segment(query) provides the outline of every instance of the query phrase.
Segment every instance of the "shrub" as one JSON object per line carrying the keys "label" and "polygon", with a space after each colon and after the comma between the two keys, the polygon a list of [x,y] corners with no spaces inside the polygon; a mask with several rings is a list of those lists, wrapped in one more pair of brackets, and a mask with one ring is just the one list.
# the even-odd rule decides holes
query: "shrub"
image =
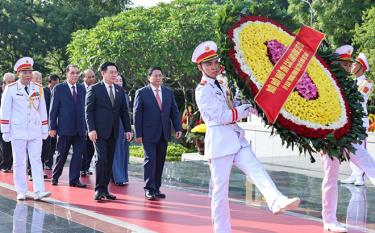
{"label": "shrub", "polygon": [[[167,152],[166,161],[179,161],[181,160],[181,156],[184,152],[185,153],[190,151],[185,147],[179,144],[175,143],[169,143],[168,145]],[[130,145],[129,148],[129,152],[130,156],[139,157],[143,158],[144,157],[144,153],[143,148],[141,145]]]}

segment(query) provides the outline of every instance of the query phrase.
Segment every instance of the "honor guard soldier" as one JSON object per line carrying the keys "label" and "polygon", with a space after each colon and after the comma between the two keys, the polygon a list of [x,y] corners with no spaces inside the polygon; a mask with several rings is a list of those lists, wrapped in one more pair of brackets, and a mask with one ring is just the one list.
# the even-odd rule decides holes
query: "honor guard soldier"
{"label": "honor guard soldier", "polygon": [[[347,232],[346,226],[338,221],[336,216],[338,199],[338,185],[337,183],[339,175],[339,167],[340,163],[338,159],[322,153],[321,157],[324,169],[324,178],[322,182],[322,217],[325,230],[329,230],[335,232]],[[354,62],[352,58],[353,47],[349,45],[345,45],[338,48],[335,52],[339,55],[337,60],[340,64],[348,73],[352,73],[355,75],[358,87],[358,91],[360,91],[364,100],[362,103],[367,116],[367,107],[366,107],[368,96],[371,90],[372,82],[366,79],[363,75],[365,69],[362,70],[362,66],[360,61]],[[354,174],[355,168],[359,170],[357,173],[342,181],[342,183],[355,183],[359,182],[363,183],[364,172],[369,177],[371,182],[375,185],[375,162],[368,152],[365,147],[365,143],[360,144],[352,144],[356,150],[354,156],[351,152],[349,155],[350,159],[350,163]],[[363,120],[363,125],[367,130],[368,124],[368,120],[366,116]],[[348,213],[352,211],[348,206]],[[364,84],[363,81],[369,82]]]}
{"label": "honor guard soldier", "polygon": [[[368,131],[369,123],[367,109],[367,102],[370,95],[372,91],[373,83],[371,79],[366,78],[365,73],[370,70],[370,67],[367,58],[364,53],[360,53],[355,61],[353,62],[351,71],[355,78],[358,88],[358,90],[361,94],[363,98],[362,105],[366,116],[363,119],[363,125]],[[346,179],[341,181],[342,183],[353,184],[357,186],[361,186],[365,184],[365,172],[360,168],[351,162],[350,161],[350,166],[352,170],[352,174]],[[366,147],[366,140],[360,145],[366,151],[369,156]]]}
{"label": "honor guard soldier", "polygon": [[202,117],[207,127],[205,139],[205,158],[208,159],[211,173],[211,179],[213,187],[211,205],[211,213],[214,231],[216,233],[230,233],[231,229],[230,210],[228,197],[229,179],[232,166],[234,165],[244,172],[254,183],[265,198],[270,209],[275,215],[285,210],[298,208],[300,201],[299,197],[290,199],[283,195],[276,187],[272,180],[258,160],[244,136],[245,134],[244,130],[235,123],[239,120],[248,117],[250,113],[256,111],[250,104],[246,104],[236,107],[233,106],[233,102],[227,96],[227,91],[225,86],[220,84],[216,78],[220,73],[220,68],[219,59],[217,53],[217,45],[212,41],[208,41],[200,44],[195,50],[192,57],[192,61],[196,63],[203,76],[200,83],[195,90],[195,95],[197,104]]}
{"label": "honor guard soldier", "polygon": [[42,144],[42,139],[46,139],[48,135],[48,126],[46,106],[43,94],[43,89],[41,85],[30,81],[32,76],[33,66],[33,59],[29,57],[25,57],[18,60],[13,68],[19,78],[17,82],[10,84],[6,87],[2,97],[1,118],[1,129],[4,141],[11,141],[13,153],[13,177],[18,200],[25,200],[27,191],[26,156],[28,154],[31,165],[33,179],[34,199],[37,200],[50,196],[51,193],[45,191],[41,158]]}

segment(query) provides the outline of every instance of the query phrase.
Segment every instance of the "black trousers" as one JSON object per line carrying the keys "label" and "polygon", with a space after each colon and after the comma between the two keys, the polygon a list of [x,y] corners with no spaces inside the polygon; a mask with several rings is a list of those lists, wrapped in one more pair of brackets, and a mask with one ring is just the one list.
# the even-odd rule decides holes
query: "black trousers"
{"label": "black trousers", "polygon": [[[42,141],[42,147],[41,160],[43,168],[44,170],[44,165],[47,159],[49,151],[50,151],[50,137],[48,137],[48,138]],[[29,159],[29,157],[27,157],[27,174],[29,175],[33,174],[31,172],[31,167]]]}
{"label": "black trousers", "polygon": [[159,190],[161,186],[162,175],[166,156],[168,143],[162,135],[157,143],[143,142],[144,152],[144,177],[145,185],[144,190]]}
{"label": "black trousers", "polygon": [[[55,150],[56,152],[57,137],[48,137],[47,140],[49,140],[49,147],[47,152],[46,150],[47,155],[45,156],[45,160],[44,164],[49,167],[51,167],[53,166],[54,158]],[[42,152],[43,154],[43,150],[42,148]]]}
{"label": "black trousers", "polygon": [[80,169],[82,162],[82,154],[84,143],[84,136],[74,135],[76,136],[68,136],[62,135],[58,136],[57,143],[57,151],[56,162],[53,169],[53,175],[51,179],[58,180],[61,175],[70,149],[73,145],[73,152],[70,163],[69,170],[69,184],[75,184],[79,181],[80,173]]}
{"label": "black trousers", "polygon": [[95,191],[104,192],[108,192],[108,184],[109,184],[112,172],[112,166],[113,162],[116,143],[116,139],[114,135],[114,130],[112,130],[111,136],[107,139],[103,139],[99,138],[96,140],[95,147],[95,152],[97,156],[96,169],[96,182]]}
{"label": "black trousers", "polygon": [[89,138],[87,135],[85,138],[85,145],[83,153],[82,162],[81,171],[87,171],[89,170],[92,159],[95,152],[94,144],[93,143]]}
{"label": "black trousers", "polygon": [[4,169],[9,170],[12,168],[13,160],[11,144],[11,142],[5,142],[2,137],[2,133],[0,133],[0,169]]}

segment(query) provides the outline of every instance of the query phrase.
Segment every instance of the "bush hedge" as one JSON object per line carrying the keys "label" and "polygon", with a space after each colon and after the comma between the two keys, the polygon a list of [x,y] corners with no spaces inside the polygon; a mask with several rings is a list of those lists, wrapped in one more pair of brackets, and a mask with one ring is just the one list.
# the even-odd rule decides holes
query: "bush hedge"
{"label": "bush hedge", "polygon": [[[169,143],[168,145],[167,152],[166,161],[179,161],[181,160],[181,156],[183,153],[190,152],[190,150],[180,144],[174,143]],[[144,157],[144,153],[143,148],[141,145],[134,144],[129,146],[129,152],[130,156],[139,157],[143,158]]]}

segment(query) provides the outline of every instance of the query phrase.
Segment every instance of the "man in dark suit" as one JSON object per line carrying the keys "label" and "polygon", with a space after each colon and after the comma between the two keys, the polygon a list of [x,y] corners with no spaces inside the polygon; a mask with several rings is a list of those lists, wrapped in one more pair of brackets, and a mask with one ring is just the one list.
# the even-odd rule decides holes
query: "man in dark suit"
{"label": "man in dark suit", "polygon": [[117,197],[109,193],[108,186],[112,170],[112,165],[114,157],[115,145],[118,134],[119,124],[120,117],[121,118],[125,131],[126,140],[131,141],[132,137],[130,121],[129,115],[129,111],[125,102],[125,96],[121,87],[114,84],[118,75],[118,70],[116,65],[111,62],[105,62],[100,67],[100,71],[103,78],[103,81],[93,85],[89,88],[86,97],[86,103],[85,116],[90,140],[94,142],[95,148],[95,152],[97,156],[96,169],[96,183],[94,199],[99,201],[104,198],[113,200]]}
{"label": "man in dark suit", "polygon": [[[84,177],[87,175],[91,175],[93,174],[90,170],[90,165],[95,151],[93,143],[89,138],[88,135],[85,138],[85,146],[83,154],[81,170],[81,176]],[[97,82],[96,81],[94,70],[88,69],[83,72],[84,77],[83,78],[83,85],[85,86],[86,92],[87,93],[89,87]]]}
{"label": "man in dark suit", "polygon": [[[46,158],[45,159],[45,168],[48,170],[52,170],[53,162],[53,157],[56,147],[56,138],[57,137],[53,138],[49,136],[46,140],[43,140],[42,157]],[[52,74],[48,76],[48,85],[43,88],[43,91],[46,104],[47,111],[47,115],[49,116],[51,97],[51,91],[58,83],[59,85],[59,77],[56,75]]]}
{"label": "man in dark suit", "polygon": [[145,195],[146,199],[152,200],[156,198],[165,198],[165,194],[160,192],[161,180],[166,154],[168,142],[171,138],[171,121],[176,132],[176,138],[179,139],[182,134],[182,130],[180,116],[173,92],[169,89],[161,85],[163,77],[162,71],[160,67],[151,67],[148,72],[148,78],[150,85],[137,90],[134,103],[134,120],[136,140],[137,143],[143,143],[145,153],[144,158],[144,165]]}
{"label": "man in dark suit", "polygon": [[50,124],[50,129],[49,134],[52,138],[58,135],[57,144],[57,153],[56,162],[54,166],[52,180],[51,179],[52,185],[57,185],[59,177],[61,176],[70,148],[73,144],[73,154],[70,162],[69,175],[69,185],[75,187],[85,188],[87,184],[83,184],[79,181],[80,173],[80,169],[82,161],[82,155],[84,143],[84,138],[86,131],[84,113],[86,89],[81,84],[77,84],[78,78],[80,74],[78,67],[74,65],[68,65],[65,71],[67,79],[67,81],[54,87],[52,93],[49,120]]}

